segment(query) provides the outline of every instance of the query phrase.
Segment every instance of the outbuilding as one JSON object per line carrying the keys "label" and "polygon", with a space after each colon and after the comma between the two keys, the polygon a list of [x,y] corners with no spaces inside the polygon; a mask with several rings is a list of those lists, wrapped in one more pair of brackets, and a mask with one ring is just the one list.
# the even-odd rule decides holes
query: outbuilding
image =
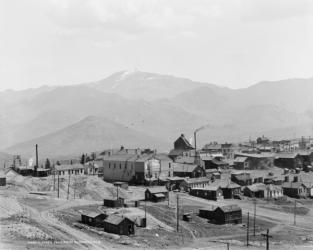
{"label": "outbuilding", "polygon": [[199,188],[191,189],[190,191],[190,195],[206,199],[211,200],[218,200],[223,199],[223,194],[222,189],[218,186],[208,186],[204,188]]}
{"label": "outbuilding", "polygon": [[117,208],[118,207],[123,207],[124,205],[124,199],[120,197],[119,197],[115,199],[112,199],[108,198],[103,200],[103,205],[107,207]]}
{"label": "outbuilding", "polygon": [[218,224],[238,224],[242,223],[242,209],[237,205],[224,205],[226,206],[221,206],[216,208],[214,212],[214,217],[213,222],[217,223]]}
{"label": "outbuilding", "polygon": [[0,173],[0,186],[6,186],[6,176],[4,172],[2,170]]}
{"label": "outbuilding", "polygon": [[128,235],[135,234],[135,223],[131,220],[129,218],[116,215],[112,214],[113,215],[109,215],[103,222],[104,227],[104,231],[110,233],[122,235]]}
{"label": "outbuilding", "polygon": [[98,227],[103,226],[103,221],[107,216],[105,214],[97,212],[85,212],[81,214],[81,222],[83,223],[94,227]]}
{"label": "outbuilding", "polygon": [[166,200],[168,197],[168,191],[165,186],[161,186],[159,187],[155,187],[147,188],[145,192],[145,200],[153,201],[154,202],[158,202]]}

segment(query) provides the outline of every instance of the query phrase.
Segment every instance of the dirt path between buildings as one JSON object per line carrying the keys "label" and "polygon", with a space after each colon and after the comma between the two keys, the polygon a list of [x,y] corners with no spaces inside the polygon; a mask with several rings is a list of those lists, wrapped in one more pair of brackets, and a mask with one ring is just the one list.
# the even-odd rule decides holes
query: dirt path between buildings
{"label": "dirt path between buildings", "polygon": [[[66,245],[68,244],[69,249],[91,249],[100,250],[111,249],[107,247],[97,239],[77,229],[75,229],[58,220],[52,215],[52,211],[59,210],[70,206],[74,203],[67,203],[60,206],[54,208],[41,211],[32,206],[23,204],[28,212],[28,216],[35,221],[48,231],[54,236],[58,239],[60,244]],[[58,242],[53,243],[58,245]]]}

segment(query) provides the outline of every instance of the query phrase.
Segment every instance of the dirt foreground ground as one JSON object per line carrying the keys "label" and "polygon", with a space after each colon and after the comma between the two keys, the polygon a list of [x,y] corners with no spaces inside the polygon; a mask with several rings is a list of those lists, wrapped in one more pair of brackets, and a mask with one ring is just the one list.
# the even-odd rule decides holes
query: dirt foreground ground
{"label": "dirt foreground ground", "polygon": [[[57,198],[54,192],[31,194],[32,190],[23,186],[9,185],[0,189],[0,249],[147,249],[227,249],[227,242],[230,249],[265,249],[265,239],[260,235],[270,228],[270,249],[313,249],[313,200],[302,200],[298,205],[299,209],[296,218],[296,225],[294,225],[293,200],[289,200],[282,203],[274,201],[258,200],[256,222],[256,236],[253,236],[253,226],[249,232],[249,246],[246,246],[246,239],[247,231],[246,224],[248,211],[253,219],[254,205],[253,200],[234,200],[210,201],[190,196],[184,193],[170,193],[170,202],[152,203],[142,203],[139,208],[132,207],[120,209],[113,209],[108,212],[121,213],[127,216],[144,216],[144,211],[147,211],[147,228],[136,228],[136,234],[130,237],[105,234],[102,229],[76,227],[80,219],[80,211],[87,209],[95,209],[99,211],[103,209],[101,196],[96,199],[89,199]],[[237,225],[214,225],[197,216],[199,208],[209,205],[222,205],[224,204],[237,204],[243,209],[243,224]],[[185,222],[179,219],[179,232],[176,231],[177,222],[176,217],[176,198],[179,194],[180,207],[179,214],[189,212],[192,216],[191,222]],[[142,197],[143,187],[130,187],[130,191],[124,192],[124,196],[130,193],[130,197]],[[101,184],[106,187],[112,184]],[[249,225],[253,225],[252,219]]]}

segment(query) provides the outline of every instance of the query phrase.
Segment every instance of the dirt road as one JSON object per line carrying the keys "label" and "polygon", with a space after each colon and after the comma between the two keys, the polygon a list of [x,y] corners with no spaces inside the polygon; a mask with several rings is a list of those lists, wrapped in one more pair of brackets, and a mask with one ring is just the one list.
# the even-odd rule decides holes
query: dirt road
{"label": "dirt road", "polygon": [[[77,202],[67,202],[64,204],[56,207],[52,209],[51,208],[46,210],[40,211],[34,206],[27,205],[22,202],[29,214],[30,218],[34,220],[43,227],[47,230],[54,236],[58,239],[60,244],[68,244],[70,249],[87,249],[104,250],[109,248],[105,246],[102,242],[79,230],[73,228],[56,219],[52,214],[52,211],[56,211],[65,207],[68,207],[77,204]],[[58,245],[58,242],[54,243]]]}

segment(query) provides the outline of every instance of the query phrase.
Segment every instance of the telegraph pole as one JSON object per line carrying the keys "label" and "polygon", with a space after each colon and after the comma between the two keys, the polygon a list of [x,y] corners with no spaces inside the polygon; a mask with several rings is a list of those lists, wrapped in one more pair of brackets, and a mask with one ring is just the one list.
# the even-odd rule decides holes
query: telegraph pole
{"label": "telegraph pole", "polygon": [[295,205],[293,213],[293,224],[296,225],[296,221],[297,207],[297,202],[295,199]]}
{"label": "telegraph pole", "polygon": [[58,180],[57,178],[58,182],[58,192],[57,196],[59,199],[59,170],[58,172]]}
{"label": "telegraph pole", "polygon": [[177,232],[179,232],[179,196],[177,193]]}
{"label": "telegraph pole", "polygon": [[249,246],[249,213],[248,211],[247,220],[247,246]]}
{"label": "telegraph pole", "polygon": [[269,238],[271,238],[273,237],[269,235],[269,229],[267,229],[267,233],[265,234],[260,234],[264,237],[266,237],[266,250],[269,250]]}
{"label": "telegraph pole", "polygon": [[55,170],[53,170],[53,191],[55,191]]}
{"label": "telegraph pole", "polygon": [[68,184],[67,195],[67,201],[69,198],[69,192],[70,184],[70,180],[71,174],[69,174]]}
{"label": "telegraph pole", "polygon": [[254,238],[256,235],[256,204],[257,200],[255,198],[254,203],[254,232],[253,230],[254,234]]}

